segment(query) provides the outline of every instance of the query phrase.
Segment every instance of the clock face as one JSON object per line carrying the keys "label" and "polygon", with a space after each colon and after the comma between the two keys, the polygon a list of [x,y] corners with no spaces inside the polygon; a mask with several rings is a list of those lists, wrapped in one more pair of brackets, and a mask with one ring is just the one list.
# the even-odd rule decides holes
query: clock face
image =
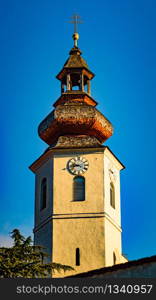
{"label": "clock face", "polygon": [[71,158],[73,159],[69,160],[68,164],[68,168],[71,173],[75,175],[81,175],[88,169],[89,165],[88,160],[83,157],[74,157],[76,158]]}

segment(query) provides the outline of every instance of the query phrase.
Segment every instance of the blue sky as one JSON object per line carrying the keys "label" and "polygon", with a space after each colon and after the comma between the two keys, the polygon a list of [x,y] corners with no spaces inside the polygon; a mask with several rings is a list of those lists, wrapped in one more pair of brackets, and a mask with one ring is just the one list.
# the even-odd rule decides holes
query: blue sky
{"label": "blue sky", "polygon": [[80,39],[79,45],[90,68],[96,75],[92,82],[92,95],[99,104],[97,108],[114,124],[114,134],[106,143],[126,167],[121,176],[121,195],[123,239],[123,252],[131,260],[156,254],[156,221],[155,170],[156,164],[155,143],[156,77],[156,25],[155,21],[156,9],[156,4],[154,0],[95,0],[80,0],[76,2],[69,0],[65,1],[45,0],[23,0],[1,1],[0,18],[1,43],[0,52],[1,119],[1,166],[0,170],[1,190],[0,233],[0,244],[9,244],[8,234],[14,227],[21,229],[22,233],[28,235],[32,234],[34,214],[34,176],[27,167],[46,149],[46,144],[40,140],[37,134],[37,128],[40,121],[52,110],[52,105],[60,95],[60,84],[55,77],[62,67],[73,44],[72,37],[73,29],[68,20],[73,13],[78,13],[85,22],[79,26]]}

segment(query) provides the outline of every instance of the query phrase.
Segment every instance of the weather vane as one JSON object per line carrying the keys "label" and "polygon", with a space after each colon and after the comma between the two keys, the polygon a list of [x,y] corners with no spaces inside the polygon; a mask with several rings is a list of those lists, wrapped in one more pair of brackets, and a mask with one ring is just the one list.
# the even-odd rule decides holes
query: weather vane
{"label": "weather vane", "polygon": [[82,21],[80,16],[76,14],[75,14],[71,17],[71,21],[68,21],[73,24],[74,24],[74,32],[73,36],[74,42],[74,46],[77,47],[77,40],[79,39],[79,35],[77,31],[78,31],[78,24],[82,24],[84,22]]}

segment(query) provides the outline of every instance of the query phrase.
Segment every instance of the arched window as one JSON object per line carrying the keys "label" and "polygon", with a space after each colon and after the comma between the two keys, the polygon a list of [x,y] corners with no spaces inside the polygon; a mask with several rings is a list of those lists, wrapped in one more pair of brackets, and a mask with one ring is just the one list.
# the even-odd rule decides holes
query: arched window
{"label": "arched window", "polygon": [[41,193],[40,204],[40,208],[41,210],[45,208],[46,208],[46,203],[47,205],[46,201],[47,203],[47,179],[45,178],[43,178],[41,184]]}
{"label": "arched window", "polygon": [[115,210],[115,190],[114,185],[111,181],[110,186],[110,204]]}
{"label": "arched window", "polygon": [[78,248],[76,248],[76,266],[80,266],[80,249]]}
{"label": "arched window", "polygon": [[76,176],[75,178],[74,176],[73,183],[73,200],[76,201],[84,201],[85,199],[85,178],[81,176]]}

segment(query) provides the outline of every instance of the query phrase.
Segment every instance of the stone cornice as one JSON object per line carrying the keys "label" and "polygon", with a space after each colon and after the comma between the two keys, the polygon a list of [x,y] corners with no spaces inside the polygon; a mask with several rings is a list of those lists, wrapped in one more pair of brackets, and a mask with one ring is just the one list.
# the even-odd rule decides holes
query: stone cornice
{"label": "stone cornice", "polygon": [[106,218],[112,225],[116,227],[116,229],[122,232],[122,230],[120,226],[106,213],[104,212],[97,213],[99,212],[92,212],[90,213],[75,213],[57,214],[53,214],[46,218],[44,221],[34,228],[33,232],[35,232],[39,230],[41,228],[46,224],[53,220],[57,220],[72,219],[76,219],[93,218]]}
{"label": "stone cornice", "polygon": [[64,155],[70,153],[70,154],[75,153],[82,153],[82,151],[85,153],[93,153],[91,152],[98,153],[107,152],[107,157],[109,153],[110,154],[118,164],[120,168],[120,169],[124,169],[125,167],[117,157],[116,157],[108,146],[102,146],[98,147],[94,147],[88,148],[90,147],[84,148],[50,148],[50,147],[36,160],[29,166],[30,170],[35,173],[38,168],[44,163],[54,156],[56,154],[62,154]]}

